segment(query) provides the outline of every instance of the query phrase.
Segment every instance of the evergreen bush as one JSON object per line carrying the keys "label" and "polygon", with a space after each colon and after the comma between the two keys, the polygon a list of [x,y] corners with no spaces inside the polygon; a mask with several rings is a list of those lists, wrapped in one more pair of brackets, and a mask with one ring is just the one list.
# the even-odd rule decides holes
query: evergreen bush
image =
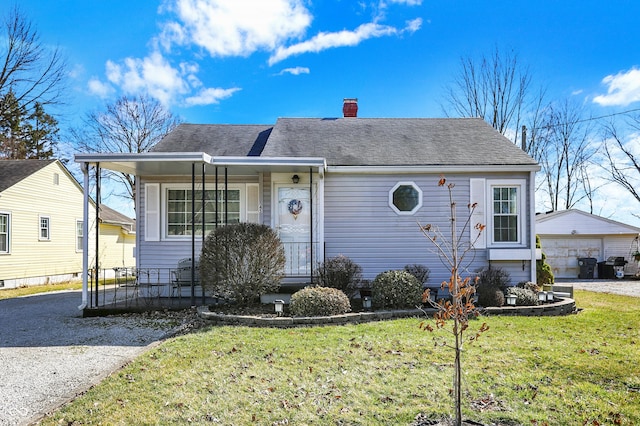
{"label": "evergreen bush", "polygon": [[422,285],[415,276],[405,271],[392,270],[381,273],[377,276],[372,283],[372,294],[373,304],[375,307],[385,309],[390,308],[394,309],[411,308],[421,305],[422,289]]}
{"label": "evergreen bush", "polygon": [[349,299],[343,291],[335,288],[314,286],[302,289],[292,295],[289,308],[292,315],[297,316],[324,316],[344,314],[351,310]]}
{"label": "evergreen bush", "polygon": [[506,292],[507,295],[516,295],[516,306],[534,306],[538,304],[538,298],[536,293],[530,289],[517,287],[509,287]]}

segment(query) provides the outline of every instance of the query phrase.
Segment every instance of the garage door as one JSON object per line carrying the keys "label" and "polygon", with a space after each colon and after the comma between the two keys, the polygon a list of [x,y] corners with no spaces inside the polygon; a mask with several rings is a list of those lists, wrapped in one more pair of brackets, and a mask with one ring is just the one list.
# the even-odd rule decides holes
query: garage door
{"label": "garage door", "polygon": [[577,278],[579,274],[578,258],[587,257],[596,258],[598,261],[602,260],[603,248],[603,240],[600,238],[545,238],[541,238],[542,250],[547,255],[547,260],[557,278]]}

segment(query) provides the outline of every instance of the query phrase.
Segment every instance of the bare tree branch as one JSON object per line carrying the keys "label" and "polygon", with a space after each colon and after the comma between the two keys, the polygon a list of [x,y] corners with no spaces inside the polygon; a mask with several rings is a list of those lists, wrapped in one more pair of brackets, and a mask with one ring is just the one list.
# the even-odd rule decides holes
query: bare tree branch
{"label": "bare tree branch", "polygon": [[[58,48],[51,50],[41,43],[38,33],[23,13],[16,6],[8,14],[5,19],[5,35],[0,37],[0,95],[12,91],[18,103],[29,110],[38,102],[43,106],[60,103],[65,88],[66,72],[66,63]],[[0,110],[0,116],[7,112]]]}
{"label": "bare tree branch", "polygon": [[[83,127],[79,129],[73,129],[71,133],[77,149],[83,152],[114,153],[140,153],[148,151],[167,134],[180,123],[180,119],[167,110],[155,99],[145,96],[137,96],[131,97],[123,96],[114,102],[106,105],[105,110],[88,113],[83,122]],[[107,176],[120,183],[126,188],[127,196],[130,200],[135,200],[135,179],[132,175],[117,173],[112,173]]]}

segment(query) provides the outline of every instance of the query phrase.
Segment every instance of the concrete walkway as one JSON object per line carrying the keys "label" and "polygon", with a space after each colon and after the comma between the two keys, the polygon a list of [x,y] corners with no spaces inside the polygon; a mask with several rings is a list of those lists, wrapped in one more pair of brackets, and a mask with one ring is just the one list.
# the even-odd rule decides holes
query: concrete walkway
{"label": "concrete walkway", "polygon": [[640,297],[640,279],[601,280],[600,279],[584,280],[566,280],[556,280],[556,284],[561,285],[572,285],[574,289],[586,290],[590,291],[608,293],[630,296]]}

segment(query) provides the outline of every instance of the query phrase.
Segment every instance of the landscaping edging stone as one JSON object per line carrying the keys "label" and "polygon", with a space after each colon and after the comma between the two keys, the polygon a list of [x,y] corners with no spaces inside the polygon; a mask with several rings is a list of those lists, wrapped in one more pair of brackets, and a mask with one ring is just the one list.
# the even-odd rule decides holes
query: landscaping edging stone
{"label": "landscaping edging stone", "polygon": [[[211,312],[207,306],[197,308],[200,317],[215,324],[228,325],[236,325],[283,328],[326,325],[335,324],[356,324],[360,323],[410,317],[422,317],[426,314],[431,315],[435,313],[435,309],[427,309],[423,311],[418,309],[357,312],[331,316],[307,317],[270,317],[243,315],[234,315]],[[507,315],[530,316],[559,316],[566,315],[576,312],[575,300],[570,298],[560,298],[552,303],[536,306],[508,306],[482,309],[482,315]]]}

